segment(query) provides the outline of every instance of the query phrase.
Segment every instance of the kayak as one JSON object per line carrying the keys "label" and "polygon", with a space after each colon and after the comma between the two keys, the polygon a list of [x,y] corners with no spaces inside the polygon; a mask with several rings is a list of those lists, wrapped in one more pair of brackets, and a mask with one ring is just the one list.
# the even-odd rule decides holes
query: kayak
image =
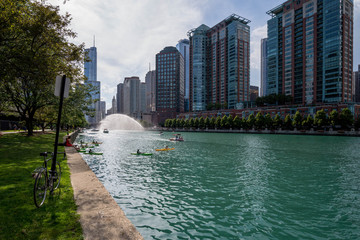
{"label": "kayak", "polygon": [[78,152],[79,152],[83,153],[87,151],[85,150],[78,150]]}
{"label": "kayak", "polygon": [[165,148],[161,149],[154,149],[157,151],[166,151],[173,150],[176,148]]}
{"label": "kayak", "polygon": [[149,156],[154,155],[151,153],[131,153],[131,155],[136,155]]}
{"label": "kayak", "polygon": [[84,154],[95,155],[103,155],[103,153],[95,152],[83,152]]}

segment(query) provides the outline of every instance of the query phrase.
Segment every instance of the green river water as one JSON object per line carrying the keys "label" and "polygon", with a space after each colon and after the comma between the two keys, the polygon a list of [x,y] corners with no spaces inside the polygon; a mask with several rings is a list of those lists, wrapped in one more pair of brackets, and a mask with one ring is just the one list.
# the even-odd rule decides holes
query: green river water
{"label": "green river water", "polygon": [[[92,141],[93,139],[104,142],[95,151],[104,152],[103,156],[82,155],[84,159],[145,239],[360,239],[360,138],[348,137],[273,135],[254,134],[182,133],[185,142],[169,142],[174,133],[167,132],[160,136],[157,132],[139,131],[112,131],[108,134],[83,134],[76,140]],[[144,152],[152,152],[153,156],[135,156],[130,154],[138,149]],[[156,152],[155,148],[162,148],[167,145],[176,149],[168,152]]]}

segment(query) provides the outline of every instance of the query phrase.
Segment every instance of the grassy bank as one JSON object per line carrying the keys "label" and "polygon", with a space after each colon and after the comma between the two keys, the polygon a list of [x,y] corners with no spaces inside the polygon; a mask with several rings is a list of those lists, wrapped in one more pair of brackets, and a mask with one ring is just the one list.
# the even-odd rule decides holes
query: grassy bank
{"label": "grassy bank", "polygon": [[[60,160],[62,171],[61,183],[59,190],[56,190],[53,196],[48,195],[45,204],[40,208],[36,208],[33,201],[33,190],[34,180],[31,175],[32,171],[36,168],[42,165],[43,158],[39,156],[40,152],[48,151],[49,152],[53,151],[55,133],[40,134],[36,134],[32,137],[28,137],[21,133],[19,134],[6,134],[0,137],[0,239],[82,239],[82,230],[79,221],[79,216],[76,212],[76,206],[73,197],[73,191],[71,186],[69,169],[65,160]],[[64,151],[64,147],[59,147],[59,151]],[[65,133],[60,136],[60,143]]]}

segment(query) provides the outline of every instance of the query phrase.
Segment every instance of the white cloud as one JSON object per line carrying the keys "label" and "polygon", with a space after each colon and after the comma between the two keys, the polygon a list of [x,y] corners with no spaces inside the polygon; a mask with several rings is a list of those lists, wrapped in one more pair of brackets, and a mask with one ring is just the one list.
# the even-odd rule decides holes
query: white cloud
{"label": "white cloud", "polygon": [[202,23],[201,5],[197,4],[190,0],[183,1],[179,0],[172,1],[150,0],[124,0],[120,1],[106,0],[99,1],[79,0],[72,0],[62,4],[63,1],[55,0],[50,0],[49,3],[60,5],[61,11],[70,13],[72,17],[72,27],[74,31],[78,33],[77,43],[85,42],[87,48],[93,45],[93,36],[96,35],[96,44],[98,57],[97,61],[98,65],[98,81],[102,82],[101,94],[103,99],[110,103],[113,95],[116,93],[116,85],[124,80],[124,78],[130,76],[139,76],[143,82],[151,62],[151,68],[155,70],[155,55],[166,46],[175,46],[179,40],[187,37],[186,34],[189,29],[196,27]]}

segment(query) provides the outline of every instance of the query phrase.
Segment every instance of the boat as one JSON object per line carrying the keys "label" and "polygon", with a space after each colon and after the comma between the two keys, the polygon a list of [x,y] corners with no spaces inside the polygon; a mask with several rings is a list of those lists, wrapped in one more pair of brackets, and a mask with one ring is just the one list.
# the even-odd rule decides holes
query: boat
{"label": "boat", "polygon": [[161,149],[154,149],[157,151],[168,151],[176,149],[174,148],[165,148]]}
{"label": "boat", "polygon": [[174,133],[175,137],[168,139],[171,141],[184,141],[183,136],[182,138],[181,134],[175,134]]}
{"label": "boat", "polygon": [[103,132],[104,133],[109,133],[109,130],[108,129],[104,129]]}
{"label": "boat", "polygon": [[91,131],[95,132],[99,131],[99,129],[92,129]]}
{"label": "boat", "polygon": [[151,153],[131,153],[131,155],[136,155],[149,156],[154,155]]}
{"label": "boat", "polygon": [[96,155],[103,155],[103,153],[97,152],[83,152],[83,154]]}

